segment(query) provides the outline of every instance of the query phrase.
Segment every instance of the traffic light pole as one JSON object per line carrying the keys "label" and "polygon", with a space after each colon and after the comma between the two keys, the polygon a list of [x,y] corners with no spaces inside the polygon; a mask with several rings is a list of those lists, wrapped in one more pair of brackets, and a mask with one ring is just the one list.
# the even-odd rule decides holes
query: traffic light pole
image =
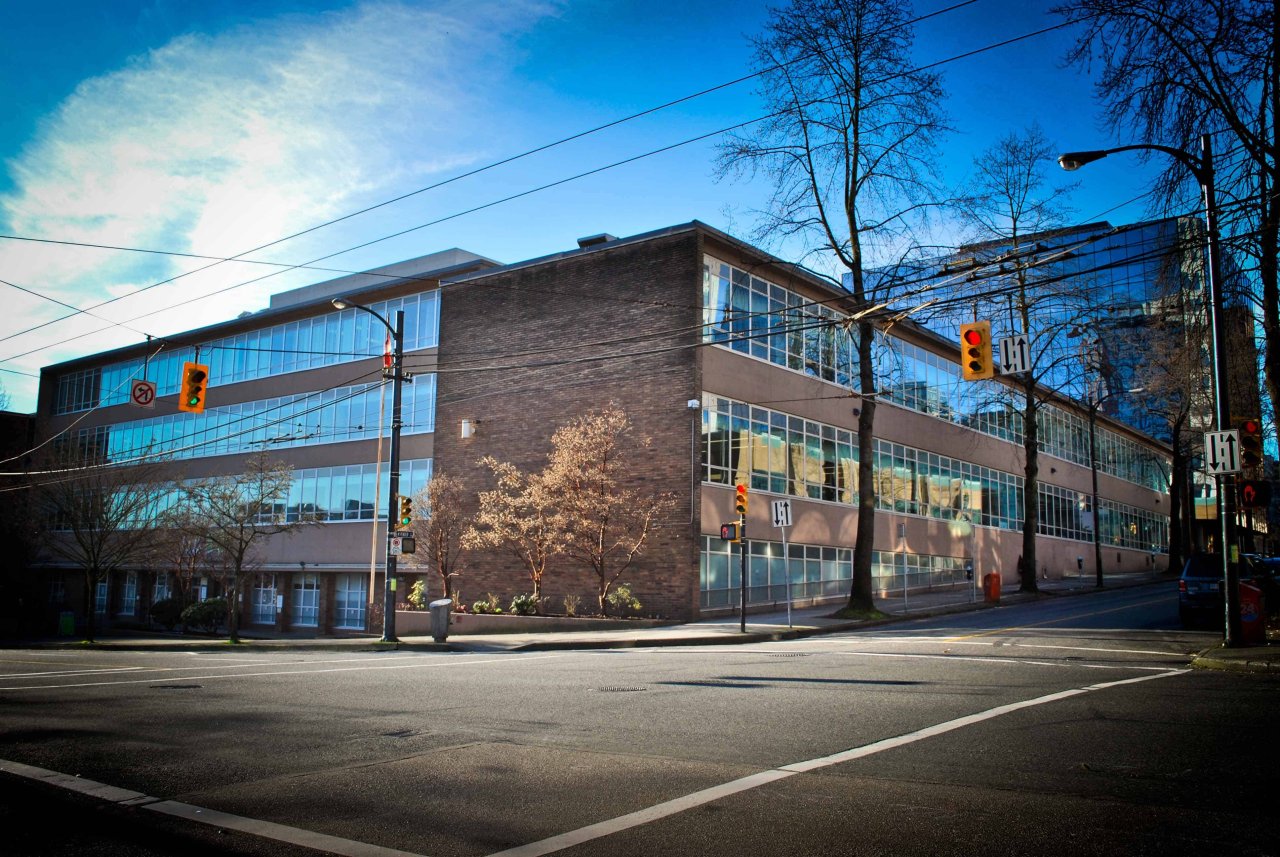
{"label": "traffic light pole", "polygon": [[403,310],[397,310],[393,331],[394,350],[392,364],[393,390],[389,474],[389,486],[384,591],[384,609],[382,642],[398,642],[395,629],[395,614],[397,558],[392,552],[392,537],[398,521],[398,509],[400,466],[400,444],[402,421],[403,351],[403,338],[404,316]]}
{"label": "traffic light pole", "polygon": [[[1122,146],[1109,149],[1067,153],[1058,158],[1060,166],[1068,172],[1116,153],[1130,151],[1158,151],[1170,156],[1190,170],[1201,188],[1205,210],[1207,241],[1207,267],[1206,286],[1208,291],[1214,372],[1216,429],[1221,432],[1231,429],[1229,384],[1228,349],[1225,325],[1225,306],[1221,265],[1221,252],[1211,139],[1209,133],[1200,136],[1200,157],[1173,147],[1147,143]],[[1224,597],[1225,625],[1224,646],[1231,647],[1240,645],[1241,627],[1239,609],[1238,545],[1236,541],[1236,505],[1231,483],[1219,474],[1216,478],[1219,501],[1219,551],[1225,588]]]}
{"label": "traffic light pole", "polygon": [[746,540],[746,517],[741,515],[739,520],[740,558],[740,632],[746,633],[747,583],[748,565],[747,558],[748,546]]}

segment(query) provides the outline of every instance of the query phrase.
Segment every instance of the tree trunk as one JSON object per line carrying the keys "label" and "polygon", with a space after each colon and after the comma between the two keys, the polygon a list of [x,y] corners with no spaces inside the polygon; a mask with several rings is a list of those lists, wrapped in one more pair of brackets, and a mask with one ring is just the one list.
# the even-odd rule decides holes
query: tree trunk
{"label": "tree trunk", "polygon": [[96,610],[96,594],[97,574],[93,571],[86,571],[85,583],[86,582],[84,602],[85,606],[85,642],[95,642]]}
{"label": "tree trunk", "polygon": [[858,447],[859,451],[858,474],[858,516],[853,558],[852,580],[848,608],[852,610],[865,611],[874,609],[872,590],[872,564],[875,533],[876,493],[873,473],[874,455],[873,430],[876,401],[875,396],[874,365],[872,359],[872,325],[860,324],[857,344],[860,388],[865,395],[860,399],[860,411],[858,417]]}
{"label": "tree trunk", "polygon": [[[1034,380],[1029,373],[1024,384],[1025,402],[1023,416],[1024,422],[1024,449],[1025,457],[1024,480],[1024,520],[1021,558],[1019,592],[1038,592],[1037,580],[1036,541],[1038,529],[1038,423],[1036,418],[1038,407],[1034,395]],[[1095,528],[1099,516],[1095,508]]]}

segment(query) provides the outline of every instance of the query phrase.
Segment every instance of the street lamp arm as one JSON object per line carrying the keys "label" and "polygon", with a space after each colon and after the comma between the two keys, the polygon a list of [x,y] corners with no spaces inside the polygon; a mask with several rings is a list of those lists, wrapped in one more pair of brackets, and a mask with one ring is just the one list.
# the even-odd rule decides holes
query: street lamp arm
{"label": "street lamp arm", "polygon": [[331,303],[335,308],[340,310],[350,308],[360,309],[376,318],[394,335],[396,331],[389,322],[380,314],[366,306],[339,297],[331,300]]}
{"label": "street lamp arm", "polygon": [[1183,150],[1159,144],[1135,144],[1106,149],[1063,153],[1057,160],[1063,170],[1072,171],[1113,154],[1129,151],[1155,151],[1163,153],[1177,160],[1190,170],[1201,185],[1205,184],[1208,176],[1204,163]]}

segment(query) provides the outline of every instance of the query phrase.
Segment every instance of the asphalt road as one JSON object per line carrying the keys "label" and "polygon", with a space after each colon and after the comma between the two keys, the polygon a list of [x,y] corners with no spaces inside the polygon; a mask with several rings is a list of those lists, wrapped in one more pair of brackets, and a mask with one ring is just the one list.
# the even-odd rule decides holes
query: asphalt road
{"label": "asphalt road", "polygon": [[140,793],[121,806],[22,777],[0,774],[4,854],[291,854],[324,853],[454,855],[721,855],[764,854],[899,855],[1280,854],[1274,781],[1280,756],[1277,677],[1188,670],[1189,654],[1215,643],[1215,632],[1182,631],[1168,583],[778,643],[737,646],[529,653],[240,653],[0,651],[0,759]]}

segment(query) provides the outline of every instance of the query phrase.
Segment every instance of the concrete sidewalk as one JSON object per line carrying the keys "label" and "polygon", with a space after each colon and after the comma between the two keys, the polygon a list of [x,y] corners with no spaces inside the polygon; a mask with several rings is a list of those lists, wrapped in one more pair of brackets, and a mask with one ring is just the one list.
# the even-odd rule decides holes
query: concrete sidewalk
{"label": "concrete sidewalk", "polygon": [[[839,603],[793,610],[789,622],[786,610],[747,615],[746,633],[741,632],[737,613],[677,625],[592,631],[451,635],[446,643],[436,643],[430,636],[405,636],[397,643],[383,643],[373,636],[311,637],[247,635],[234,647],[223,638],[160,633],[103,634],[93,645],[62,638],[2,644],[6,647],[70,649],[208,651],[382,651],[393,650],[475,652],[626,648],[737,644],[785,640],[887,624],[929,616],[997,607],[983,600],[981,589],[917,593],[876,599],[876,606],[886,617],[866,620],[834,619]],[[1208,650],[1193,660],[1193,666],[1256,672],[1280,670],[1280,645]],[[1091,575],[1038,582],[1039,593],[1004,592],[999,603],[1005,605],[1047,598],[1099,592]],[[1126,574],[1107,577],[1105,591],[1134,586],[1167,584],[1174,599],[1175,578],[1158,574]]]}

